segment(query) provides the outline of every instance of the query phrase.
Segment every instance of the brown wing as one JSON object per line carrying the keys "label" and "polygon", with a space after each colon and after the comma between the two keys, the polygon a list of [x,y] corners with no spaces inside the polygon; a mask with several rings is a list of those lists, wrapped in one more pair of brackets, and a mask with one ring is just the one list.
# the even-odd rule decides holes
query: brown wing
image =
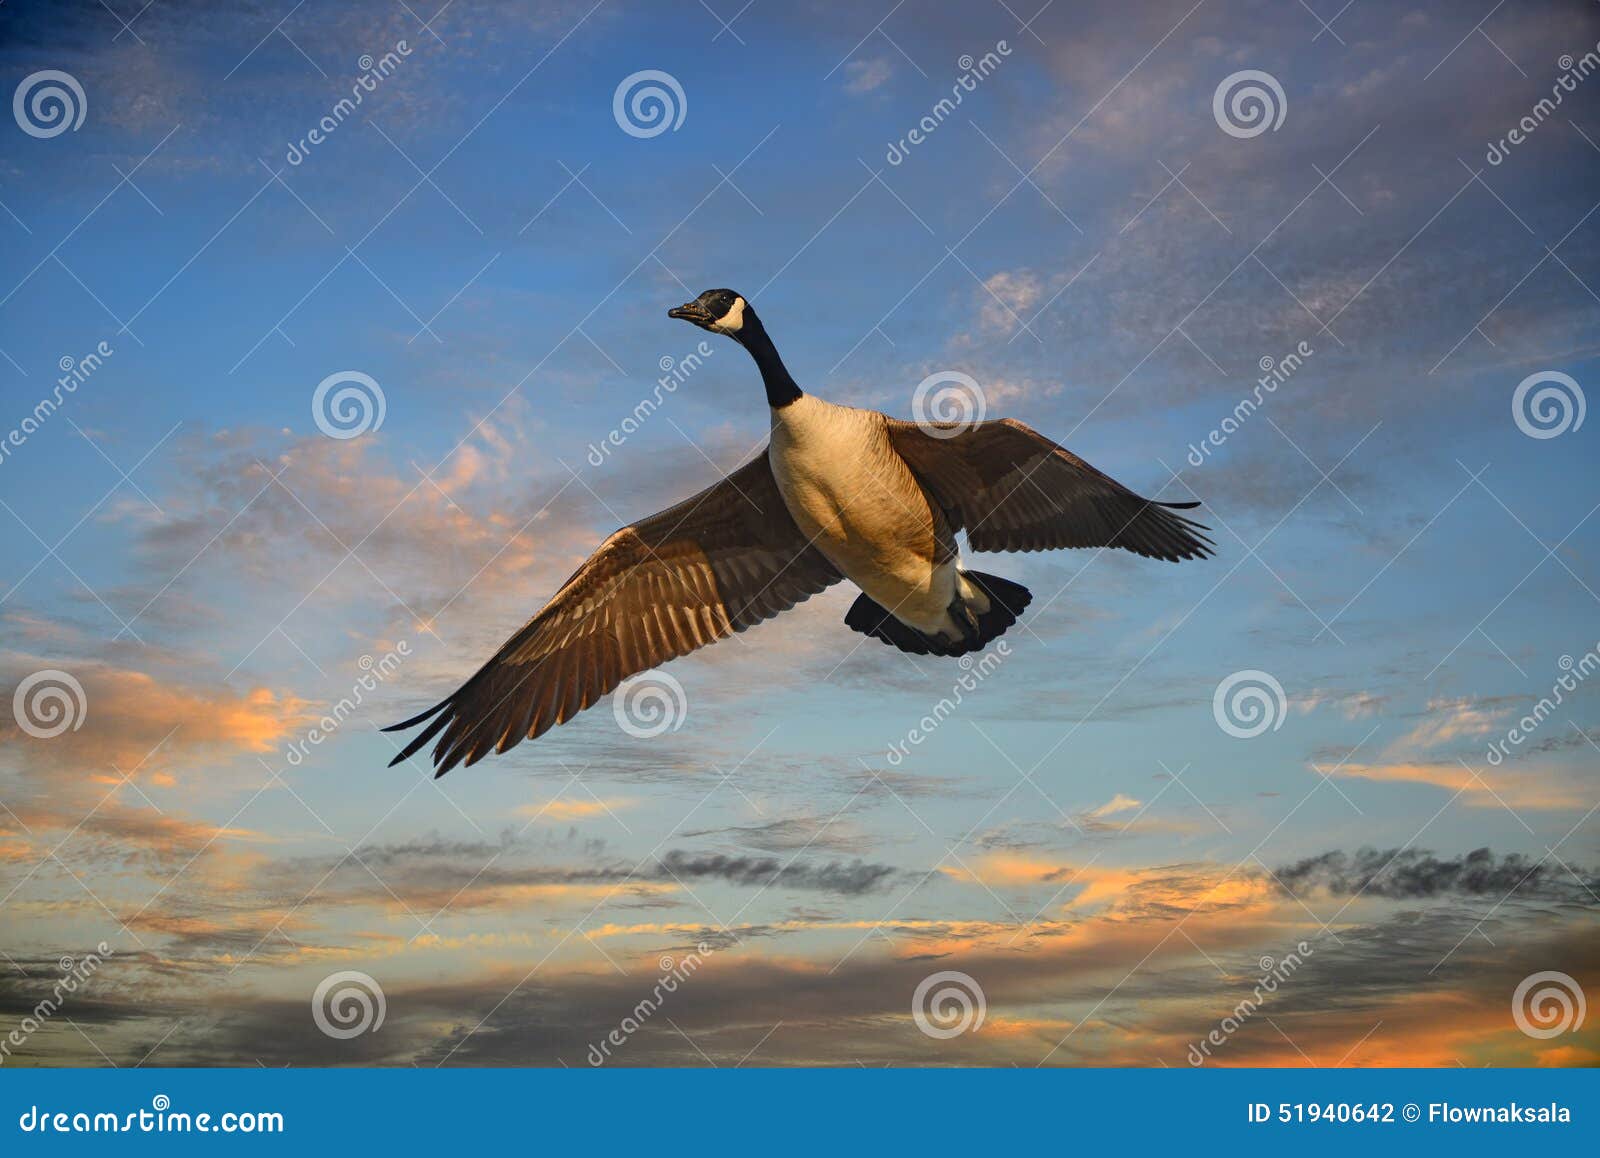
{"label": "brown wing", "polygon": [[933,498],[939,502],[954,529],[965,529],[971,548],[978,551],[1025,551],[1085,547],[1121,547],[1145,556],[1174,561],[1211,556],[1212,541],[1203,532],[1208,528],[1172,512],[1199,506],[1195,503],[1163,503],[1142,498],[1021,422],[1008,418],[965,427],[930,424],[932,435],[916,423],[890,419],[887,428],[893,444]]}
{"label": "brown wing", "polygon": [[761,455],[712,487],[678,505],[616,532],[500,650],[454,694],[424,713],[386,730],[406,729],[436,716],[425,730],[411,740],[393,763],[406,759],[442,731],[432,757],[439,777],[463,760],[470,765],[491,751],[503,752],[590,707],[624,679],[735,633],[793,606],[842,578],[835,568],[807,542],[784,505],[764,450]]}

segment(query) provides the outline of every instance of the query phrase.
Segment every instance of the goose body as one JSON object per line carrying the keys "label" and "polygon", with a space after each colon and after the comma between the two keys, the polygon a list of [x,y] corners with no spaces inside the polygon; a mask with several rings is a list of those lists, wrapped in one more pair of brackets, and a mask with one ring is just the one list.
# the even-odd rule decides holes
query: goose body
{"label": "goose body", "polygon": [[1025,586],[961,566],[955,535],[962,530],[974,552],[1116,547],[1171,562],[1211,555],[1204,527],[1174,511],[1199,505],[1145,500],[1019,421],[1004,419],[967,425],[914,423],[808,396],[791,377],[760,320],[743,296],[719,288],[668,313],[735,340],[751,354],[762,378],[771,414],[771,441],[760,455],[701,493],[614,533],[479,670],[447,698],[387,731],[423,726],[392,763],[407,759],[437,737],[432,756],[436,776],[539,735],[592,705],[627,678],[751,626],[846,578],[862,591],[845,616],[846,626],[907,652],[954,657],[983,647],[1012,625],[1032,599]]}
{"label": "goose body", "polygon": [[883,414],[835,404],[807,394],[791,404],[772,411],[772,431],[768,454],[780,494],[803,535],[846,577],[874,601],[925,634],[959,633],[948,611],[959,587],[954,538],[889,438]]}

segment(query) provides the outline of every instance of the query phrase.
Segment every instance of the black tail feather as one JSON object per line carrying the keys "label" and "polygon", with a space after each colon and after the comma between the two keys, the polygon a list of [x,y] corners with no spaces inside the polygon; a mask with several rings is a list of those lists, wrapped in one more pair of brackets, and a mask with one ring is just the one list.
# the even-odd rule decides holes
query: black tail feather
{"label": "black tail feather", "polygon": [[845,618],[845,624],[855,630],[912,654],[952,655],[957,653],[949,649],[950,645],[938,639],[926,635],[893,616],[889,611],[863,592],[852,605]]}
{"label": "black tail feather", "polygon": [[1004,633],[1032,600],[1031,594],[1025,587],[1012,581],[983,573],[966,571],[964,575],[988,597],[989,609],[979,614],[972,608],[955,607],[957,623],[966,621],[971,628],[964,637],[951,640],[938,636],[930,636],[903,622],[863,592],[852,605],[845,618],[846,626],[914,655],[958,656],[979,649]]}
{"label": "black tail feather", "polygon": [[1004,578],[973,571],[966,571],[962,573],[988,596],[990,609],[977,617],[977,632],[967,650],[976,650],[1002,635],[1017,619],[1032,600],[1031,592],[1024,586]]}

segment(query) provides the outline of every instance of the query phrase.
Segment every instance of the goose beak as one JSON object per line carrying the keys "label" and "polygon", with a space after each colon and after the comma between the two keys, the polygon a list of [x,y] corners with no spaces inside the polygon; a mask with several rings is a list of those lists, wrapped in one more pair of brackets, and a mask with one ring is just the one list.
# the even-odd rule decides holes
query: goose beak
{"label": "goose beak", "polygon": [[685,320],[697,325],[705,325],[714,320],[708,311],[695,302],[690,302],[669,310],[667,315],[671,318]]}

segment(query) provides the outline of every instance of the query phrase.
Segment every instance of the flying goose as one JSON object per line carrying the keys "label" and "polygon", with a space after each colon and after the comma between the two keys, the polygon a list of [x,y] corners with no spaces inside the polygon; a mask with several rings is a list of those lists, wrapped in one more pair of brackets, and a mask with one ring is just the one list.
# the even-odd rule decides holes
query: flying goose
{"label": "flying goose", "polygon": [[438,735],[432,757],[437,776],[540,735],[596,703],[625,679],[763,621],[846,578],[862,590],[845,617],[848,627],[908,652],[953,657],[984,647],[1014,623],[1032,597],[1019,583],[962,567],[954,535],[964,529],[974,551],[1030,551],[1063,548],[1116,547],[1170,562],[1212,555],[1206,528],[1172,511],[1199,506],[1144,499],[1020,422],[1005,418],[971,425],[909,422],[803,394],[747,299],[728,289],[712,289],[667,314],[729,337],[749,351],[762,376],[771,413],[771,440],[762,453],[702,493],[616,532],[493,657],[449,697],[387,732],[427,724],[390,764],[401,763]]}

